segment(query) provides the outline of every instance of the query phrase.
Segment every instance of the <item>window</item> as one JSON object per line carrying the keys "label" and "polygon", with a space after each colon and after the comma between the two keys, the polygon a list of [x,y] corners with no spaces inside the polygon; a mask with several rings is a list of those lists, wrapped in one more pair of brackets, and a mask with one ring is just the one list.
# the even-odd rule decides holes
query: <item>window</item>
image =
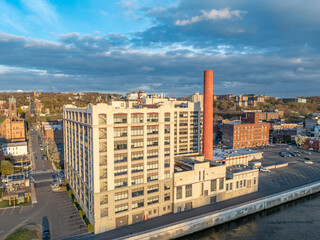
{"label": "window", "polygon": [[232,191],[232,189],[233,183],[231,181],[230,186],[230,191]]}
{"label": "window", "polygon": [[166,168],[170,167],[170,160],[165,159],[164,167]]}
{"label": "window", "polygon": [[217,180],[215,179],[213,180],[211,180],[211,192],[218,190],[216,189],[217,187]]}
{"label": "window", "polygon": [[108,195],[102,195],[104,196],[100,196],[100,205],[107,204],[108,204]]}
{"label": "window", "polygon": [[164,197],[164,201],[169,201],[170,199],[170,193],[165,193]]}
{"label": "window", "polygon": [[102,152],[106,152],[107,150],[107,142],[99,142],[99,151]]}
{"label": "window", "polygon": [[132,180],[131,184],[134,185],[140,184],[144,183],[143,176],[144,175],[139,175],[141,176],[136,176],[132,177]]}
{"label": "window", "polygon": [[178,186],[180,187],[177,187],[177,193],[176,198],[178,199],[182,199],[182,186]]}
{"label": "window", "polygon": [[134,136],[142,136],[143,134],[143,127],[132,127],[131,130],[131,135]]}
{"label": "window", "polygon": [[254,177],[254,183],[252,184],[256,185],[257,181],[257,179],[258,178]]}
{"label": "window", "polygon": [[159,190],[159,185],[158,184],[154,185],[148,186],[147,191],[148,194],[156,192],[160,191]]}
{"label": "window", "polygon": [[126,203],[127,204],[116,205],[115,208],[115,213],[123,212],[128,210],[128,204]]}
{"label": "window", "polygon": [[115,193],[115,201],[123,200],[124,199],[128,199],[128,191],[123,191],[121,192]]}
{"label": "window", "polygon": [[107,124],[107,119],[106,114],[100,114],[98,115],[99,119],[99,125],[103,125]]}
{"label": "window", "polygon": [[246,180],[243,180],[243,187],[246,187]]}
{"label": "window", "polygon": [[158,169],[158,162],[156,161],[152,161],[154,162],[148,162],[147,165],[147,170],[151,170]]}
{"label": "window", "polygon": [[170,148],[165,148],[164,151],[165,156],[170,156]]}
{"label": "window", "polygon": [[109,216],[108,215],[108,208],[101,208],[100,211],[100,216],[101,218]]}
{"label": "window", "polygon": [[136,188],[138,189],[133,189],[132,192],[132,197],[134,197],[143,196],[144,194],[144,188]]}
{"label": "window", "polygon": [[148,198],[147,203],[149,205],[151,205],[159,202],[159,197],[157,196],[152,197]]}
{"label": "window", "polygon": [[115,154],[114,157],[114,161],[115,163],[122,162],[127,162],[127,153],[123,153],[119,154]]}
{"label": "window", "polygon": [[100,169],[100,179],[103,179],[107,178],[107,170],[105,169]]}
{"label": "window", "polygon": [[114,170],[114,174],[115,176],[127,174],[127,166],[118,166],[120,167],[115,167]]}
{"label": "window", "polygon": [[185,188],[185,196],[187,197],[191,197],[192,195],[192,184],[188,184],[190,185],[186,185]]}
{"label": "window", "polygon": [[114,137],[123,137],[127,136],[127,128],[114,128]]}
{"label": "window", "polygon": [[166,182],[164,185],[164,190],[168,190],[172,187],[171,186],[170,182]]}
{"label": "window", "polygon": [[143,139],[135,139],[137,140],[132,140],[131,144],[131,148],[138,148],[143,147]]}
{"label": "window", "polygon": [[131,168],[132,172],[132,173],[139,172],[143,171],[143,167],[144,167],[143,163],[139,163],[141,164],[133,164]]}
{"label": "window", "polygon": [[140,152],[132,152],[131,156],[131,160],[133,161],[143,159],[143,151],[138,151]]}
{"label": "window", "polygon": [[248,180],[247,183],[247,187],[251,187],[251,180]]}
{"label": "window", "polygon": [[219,190],[220,190],[224,189],[224,178],[220,178],[219,183]]}
{"label": "window", "polygon": [[107,155],[100,155],[99,158],[99,165],[102,166],[107,165]]}
{"label": "window", "polygon": [[153,181],[158,180],[158,174],[156,173],[152,173],[154,174],[148,174],[147,177],[147,181],[149,182]]}
{"label": "window", "polygon": [[127,141],[117,141],[115,142],[114,143],[114,150],[127,149]]}
{"label": "window", "polygon": [[158,138],[148,138],[147,141],[147,146],[158,146]]}
{"label": "window", "polygon": [[127,115],[125,114],[114,114],[114,124],[118,124],[127,123]]}
{"label": "window", "polygon": [[135,201],[132,203],[132,209],[141,208],[139,207],[144,207],[144,201],[142,198],[141,200]]}
{"label": "window", "polygon": [[236,189],[240,188],[239,187],[239,182],[237,180],[236,185]]}
{"label": "window", "polygon": [[122,187],[127,186],[127,178],[125,178],[121,179],[115,180],[115,188],[119,188]]}
{"label": "window", "polygon": [[131,117],[131,123],[143,123],[143,114],[132,114]]}
{"label": "window", "polygon": [[164,144],[166,145],[170,145],[170,137],[165,137]]}
{"label": "window", "polygon": [[158,122],[159,121],[158,114],[159,113],[150,113],[148,114],[147,115],[147,122]]}
{"label": "window", "polygon": [[170,122],[170,113],[165,113],[165,122]]}
{"label": "window", "polygon": [[229,184],[226,184],[226,191],[229,191]]}
{"label": "window", "polygon": [[99,128],[99,139],[103,139],[107,138],[107,132],[106,128]]}
{"label": "window", "polygon": [[242,188],[242,180],[240,180],[240,188]]}
{"label": "window", "polygon": [[153,158],[158,157],[158,150],[148,150],[147,153],[147,158]]}
{"label": "window", "polygon": [[165,125],[164,132],[165,134],[169,134],[170,132],[170,125]]}
{"label": "window", "polygon": [[158,127],[159,126],[147,126],[147,132],[148,136],[150,134],[158,134],[158,130],[159,132]]}

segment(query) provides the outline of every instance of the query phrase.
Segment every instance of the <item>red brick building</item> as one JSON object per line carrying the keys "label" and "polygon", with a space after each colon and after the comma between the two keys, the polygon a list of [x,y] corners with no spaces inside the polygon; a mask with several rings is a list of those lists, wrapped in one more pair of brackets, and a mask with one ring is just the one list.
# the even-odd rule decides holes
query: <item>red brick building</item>
{"label": "red brick building", "polygon": [[259,123],[259,112],[251,112],[246,114],[246,118],[243,122],[239,121],[235,121],[227,123],[222,125],[222,140],[223,144],[231,148],[239,148],[260,146],[264,146],[268,144],[269,140],[269,136],[270,124],[268,123]]}

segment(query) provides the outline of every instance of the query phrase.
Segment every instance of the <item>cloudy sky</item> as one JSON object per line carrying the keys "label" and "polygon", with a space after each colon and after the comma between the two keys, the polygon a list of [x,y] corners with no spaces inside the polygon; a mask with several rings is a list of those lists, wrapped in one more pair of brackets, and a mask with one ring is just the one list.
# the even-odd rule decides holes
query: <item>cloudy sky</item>
{"label": "cloudy sky", "polygon": [[115,0],[1,0],[0,9],[0,91],[37,89],[45,91],[98,91],[122,93],[133,90],[142,90],[152,93],[172,93],[176,96],[188,95],[196,91],[202,92],[203,69],[214,69],[214,94],[231,93],[235,94],[254,93],[281,97],[308,96],[320,95],[320,0],[286,0],[282,1],[274,0],[179,0]]}

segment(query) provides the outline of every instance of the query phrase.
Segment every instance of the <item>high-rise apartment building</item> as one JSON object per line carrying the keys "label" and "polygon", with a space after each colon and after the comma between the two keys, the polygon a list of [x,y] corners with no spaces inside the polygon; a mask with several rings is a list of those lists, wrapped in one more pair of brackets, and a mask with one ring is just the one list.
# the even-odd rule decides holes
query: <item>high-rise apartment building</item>
{"label": "high-rise apartment building", "polygon": [[119,108],[106,104],[89,105],[85,108],[78,108],[68,105],[64,106],[64,123],[65,169],[67,179],[80,205],[93,225],[95,232],[103,232],[118,227],[172,212],[172,198],[173,190],[172,183],[174,164],[174,155],[192,152],[199,152],[200,148],[199,140],[200,136],[200,105],[192,103],[184,105],[169,102],[164,104],[132,106],[128,105]]}

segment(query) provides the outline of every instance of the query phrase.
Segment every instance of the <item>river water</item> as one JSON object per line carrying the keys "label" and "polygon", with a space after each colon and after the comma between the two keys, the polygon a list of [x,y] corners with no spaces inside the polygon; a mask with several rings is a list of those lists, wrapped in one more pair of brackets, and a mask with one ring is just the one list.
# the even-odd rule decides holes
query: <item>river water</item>
{"label": "river water", "polygon": [[227,240],[231,239],[240,240],[244,239],[257,240],[274,240],[272,239],[289,240],[294,239],[301,240],[320,240],[320,193],[318,193],[271,209],[255,214],[224,224],[199,232],[184,237],[179,239],[188,240],[194,239],[201,240]]}

